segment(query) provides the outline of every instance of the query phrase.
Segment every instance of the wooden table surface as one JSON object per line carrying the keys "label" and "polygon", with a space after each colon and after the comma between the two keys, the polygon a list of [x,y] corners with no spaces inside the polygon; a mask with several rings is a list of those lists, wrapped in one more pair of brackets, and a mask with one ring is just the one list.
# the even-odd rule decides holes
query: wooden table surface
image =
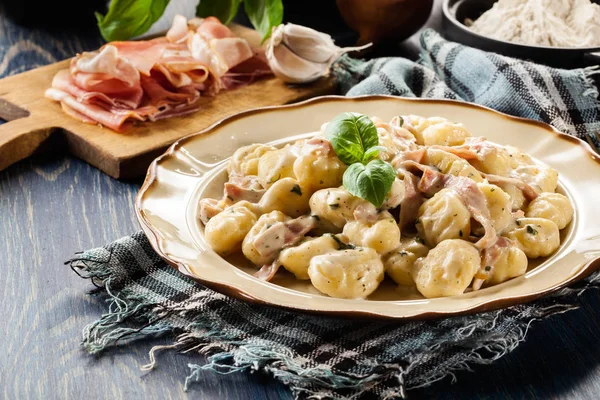
{"label": "wooden table surface", "polygon": [[[133,201],[141,182],[116,181],[77,159],[57,156],[38,156],[19,163],[0,173],[0,302],[3,316],[0,328],[0,399],[80,399],[156,398],[161,399],[287,399],[292,397],[286,387],[264,375],[243,373],[224,375],[205,372],[200,381],[185,392],[183,386],[190,362],[201,362],[197,357],[164,352],[158,357],[158,366],[151,372],[141,372],[140,367],[148,362],[148,349],[164,340],[142,342],[110,351],[98,358],[89,355],[82,350],[80,343],[82,328],[100,316],[107,305],[87,293],[93,287],[62,264],[75,252],[102,245],[139,229],[133,210]],[[409,398],[457,399],[524,398],[596,399],[600,396],[600,303],[598,293],[588,292],[582,296],[580,309],[533,324],[524,343],[511,353],[491,365],[474,367],[472,372],[460,372],[454,385],[448,377],[428,388],[409,391]],[[77,46],[92,46],[89,42],[79,43],[67,34],[51,34],[58,44],[51,48],[38,45],[47,39],[47,34],[33,30],[15,31],[15,27],[0,15],[0,75],[14,73],[72,55]],[[439,1],[427,26],[439,28]],[[403,51],[413,55],[416,44],[415,37],[403,44]]]}

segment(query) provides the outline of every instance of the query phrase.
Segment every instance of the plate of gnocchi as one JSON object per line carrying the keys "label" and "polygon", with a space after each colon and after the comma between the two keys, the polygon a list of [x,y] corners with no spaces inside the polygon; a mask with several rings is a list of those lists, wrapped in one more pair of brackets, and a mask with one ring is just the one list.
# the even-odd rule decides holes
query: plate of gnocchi
{"label": "plate of gnocchi", "polygon": [[405,320],[436,318],[486,311],[534,300],[582,279],[600,268],[600,209],[595,198],[600,191],[600,157],[585,143],[540,122],[510,116],[479,105],[456,101],[377,96],[325,96],[290,105],[260,108],[233,115],[196,134],[177,141],[151,164],[145,181],[136,198],[136,212],[144,232],[159,255],[178,270],[210,288],[242,300],[294,310],[332,315]]}

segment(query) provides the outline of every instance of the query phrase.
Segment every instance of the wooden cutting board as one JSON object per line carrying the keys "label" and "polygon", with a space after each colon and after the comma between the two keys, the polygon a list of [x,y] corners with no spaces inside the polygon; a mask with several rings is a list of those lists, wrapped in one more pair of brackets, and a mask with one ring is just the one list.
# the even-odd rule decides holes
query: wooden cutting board
{"label": "wooden cutting board", "polygon": [[[207,101],[199,111],[185,116],[144,123],[129,129],[124,133],[118,133],[106,128],[81,122],[70,117],[63,112],[59,104],[43,97],[45,90],[50,87],[55,73],[69,65],[69,59],[5,78],[0,80],[0,117],[10,122],[0,125],[0,170],[37,152],[69,153],[80,158],[115,178],[134,178],[144,175],[150,163],[177,139],[199,131],[227,116],[246,110],[259,107],[288,104],[317,96],[334,93],[335,89],[332,78],[324,78],[312,84],[300,86],[290,86],[275,78],[260,80],[239,89],[224,91]],[[231,29],[238,35],[246,38],[254,45],[258,45],[260,39],[256,31],[235,24]]]}

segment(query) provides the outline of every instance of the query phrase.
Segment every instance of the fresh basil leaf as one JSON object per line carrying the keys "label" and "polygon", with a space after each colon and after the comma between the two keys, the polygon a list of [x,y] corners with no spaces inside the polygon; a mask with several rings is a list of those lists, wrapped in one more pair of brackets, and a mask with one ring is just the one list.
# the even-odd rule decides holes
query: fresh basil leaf
{"label": "fresh basil leaf", "polygon": [[362,164],[366,164],[377,157],[380,151],[384,151],[387,149],[383,146],[375,146],[370,148],[365,152],[365,153],[363,157]]}
{"label": "fresh basil leaf", "polygon": [[238,12],[239,6],[242,0],[200,0],[200,1],[196,9],[196,15],[199,17],[206,17],[213,16],[219,19],[223,24],[227,24],[231,22]]}
{"label": "fresh basil leaf", "polygon": [[170,0],[111,0],[109,10],[105,16],[99,13],[95,13],[101,35],[105,40],[109,41],[126,40],[144,33],[161,17]]}
{"label": "fresh basil leaf", "polygon": [[244,8],[247,16],[254,27],[260,34],[263,42],[271,35],[272,28],[281,24],[283,19],[283,7],[282,0],[244,0]]}
{"label": "fresh basil leaf", "polygon": [[370,202],[378,208],[382,205],[396,177],[396,172],[390,164],[379,159],[375,159],[368,163],[366,166],[360,163],[351,164],[343,175],[343,184],[346,189],[351,194],[364,199]]}
{"label": "fresh basil leaf", "polygon": [[358,162],[359,163],[363,161],[366,151],[370,148],[378,145],[379,141],[376,127],[368,116],[351,112],[346,112],[338,115],[330,122],[326,125],[325,136],[331,143],[338,157],[343,162],[348,165]]}

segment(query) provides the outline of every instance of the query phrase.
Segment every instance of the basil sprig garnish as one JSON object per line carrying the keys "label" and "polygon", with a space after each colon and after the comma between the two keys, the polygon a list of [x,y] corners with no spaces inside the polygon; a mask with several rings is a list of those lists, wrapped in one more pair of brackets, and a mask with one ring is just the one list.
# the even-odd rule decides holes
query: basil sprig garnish
{"label": "basil sprig garnish", "polygon": [[380,150],[386,149],[378,145],[379,141],[376,127],[368,116],[351,112],[346,112],[338,115],[328,124],[325,130],[325,136],[331,143],[339,159],[349,166],[343,176],[343,185],[352,195],[362,198],[370,202],[378,208],[382,205],[396,177],[396,172],[392,166],[386,162],[376,158]]}

